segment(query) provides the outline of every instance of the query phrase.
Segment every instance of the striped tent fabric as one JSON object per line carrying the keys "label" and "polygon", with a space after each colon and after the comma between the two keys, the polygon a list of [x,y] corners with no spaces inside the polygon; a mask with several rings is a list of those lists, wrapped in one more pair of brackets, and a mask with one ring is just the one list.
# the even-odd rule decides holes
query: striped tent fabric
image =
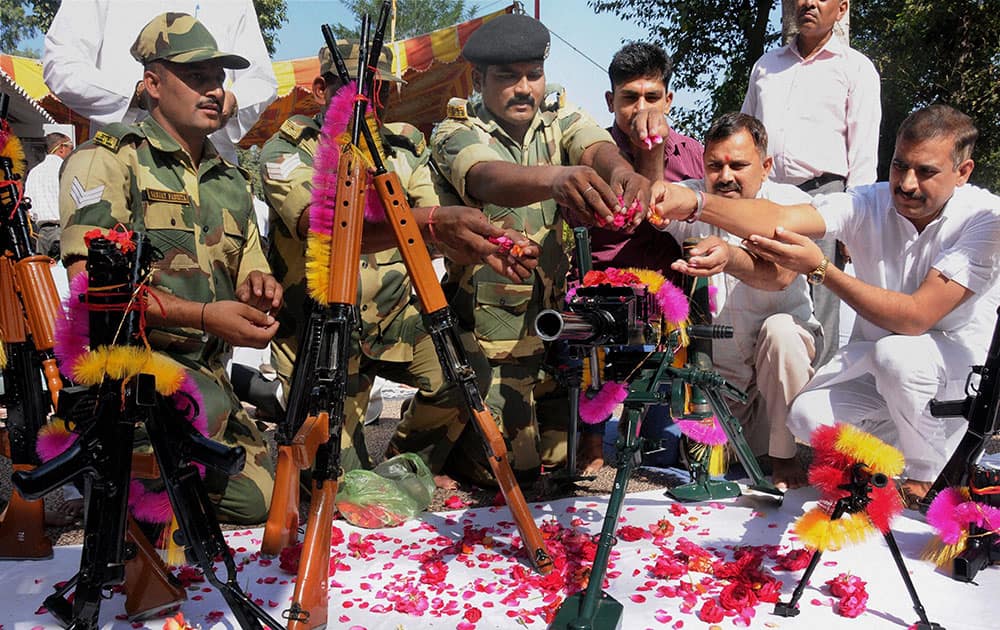
{"label": "striped tent fabric", "polygon": [[[493,13],[423,35],[389,44],[393,52],[394,69],[407,83],[390,97],[386,122],[403,121],[416,125],[428,136],[433,125],[445,117],[446,102],[453,97],[467,97],[472,93],[471,66],[460,57],[461,50],[471,33],[490,20],[500,15],[513,12],[516,5],[512,4]],[[319,105],[312,96],[311,85],[319,70],[318,58],[312,57],[272,62],[278,85],[277,98],[262,114],[257,122],[238,144],[244,148],[263,144],[292,114],[315,115],[319,110]],[[40,60],[0,54],[0,69],[31,99],[36,102],[57,122],[75,124],[79,143],[90,137],[89,120],[72,111],[50,92],[43,79]]]}

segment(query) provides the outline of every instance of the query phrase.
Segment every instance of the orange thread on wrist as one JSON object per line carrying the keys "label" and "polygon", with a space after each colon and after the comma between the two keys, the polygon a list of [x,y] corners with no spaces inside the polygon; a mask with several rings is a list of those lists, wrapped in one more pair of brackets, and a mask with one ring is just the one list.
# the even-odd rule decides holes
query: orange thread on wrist
{"label": "orange thread on wrist", "polygon": [[440,206],[433,206],[428,214],[427,221],[428,231],[431,238],[432,242],[437,242],[438,240],[434,231],[434,223],[433,216],[435,212]]}

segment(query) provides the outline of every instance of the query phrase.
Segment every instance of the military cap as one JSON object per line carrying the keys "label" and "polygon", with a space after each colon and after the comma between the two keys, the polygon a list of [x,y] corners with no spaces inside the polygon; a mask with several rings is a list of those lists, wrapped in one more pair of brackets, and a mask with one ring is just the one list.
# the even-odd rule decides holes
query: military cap
{"label": "military cap", "polygon": [[[337,47],[346,64],[351,79],[357,79],[358,59],[360,51],[359,43],[341,39],[337,41]],[[401,77],[392,71],[392,52],[387,46],[383,45],[378,64],[378,76],[381,80],[399,83],[405,83]],[[319,51],[320,71],[321,76],[329,73],[338,76],[332,55],[327,47],[323,46]]]}
{"label": "military cap", "polygon": [[489,21],[472,33],[463,48],[462,55],[473,65],[489,65],[515,63],[528,61],[543,60],[549,55],[550,35],[548,29],[539,21],[526,15],[504,14]]}
{"label": "military cap", "polygon": [[132,57],[144,65],[152,61],[163,60],[178,63],[189,63],[205,61],[218,61],[224,68],[241,69],[249,67],[250,62],[241,56],[219,51],[216,40],[202,23],[187,13],[167,12],[153,18],[140,32],[130,50]]}

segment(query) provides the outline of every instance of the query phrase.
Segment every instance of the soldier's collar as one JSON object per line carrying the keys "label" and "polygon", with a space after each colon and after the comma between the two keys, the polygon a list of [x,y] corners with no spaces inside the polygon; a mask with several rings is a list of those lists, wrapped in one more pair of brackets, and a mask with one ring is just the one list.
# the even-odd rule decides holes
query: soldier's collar
{"label": "soldier's collar", "polygon": [[[158,150],[167,153],[185,153],[179,143],[165,130],[158,123],[151,115],[138,123],[140,128],[151,145]],[[203,169],[217,161],[221,162],[218,152],[208,137],[206,137],[203,146],[203,153],[199,162],[199,170]]]}

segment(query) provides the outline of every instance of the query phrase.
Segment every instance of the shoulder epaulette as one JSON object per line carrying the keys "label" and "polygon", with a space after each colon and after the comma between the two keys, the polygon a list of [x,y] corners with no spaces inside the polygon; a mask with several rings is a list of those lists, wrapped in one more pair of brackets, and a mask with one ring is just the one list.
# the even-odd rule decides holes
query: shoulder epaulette
{"label": "shoulder epaulette", "polygon": [[302,115],[296,115],[289,118],[283,123],[279,129],[279,134],[291,142],[297,144],[305,135],[307,130],[318,130],[316,123],[312,118]]}
{"label": "shoulder epaulette", "polygon": [[115,152],[117,152],[125,138],[130,135],[143,136],[141,131],[136,125],[128,125],[120,123],[113,123],[106,126],[94,135],[93,140],[94,144],[101,146]]}
{"label": "shoulder epaulette", "polygon": [[452,97],[447,104],[447,117],[456,120],[465,120],[469,118],[468,107],[468,103],[467,99],[456,97]]}
{"label": "shoulder epaulette", "polygon": [[557,111],[565,106],[565,90],[562,86],[555,84],[546,84],[546,91],[541,108],[542,111]]}
{"label": "shoulder epaulette", "polygon": [[395,122],[397,123],[389,123],[384,126],[386,139],[389,145],[394,147],[406,149],[410,151],[415,155],[419,157],[426,151],[427,145],[425,135],[416,127],[407,123]]}

